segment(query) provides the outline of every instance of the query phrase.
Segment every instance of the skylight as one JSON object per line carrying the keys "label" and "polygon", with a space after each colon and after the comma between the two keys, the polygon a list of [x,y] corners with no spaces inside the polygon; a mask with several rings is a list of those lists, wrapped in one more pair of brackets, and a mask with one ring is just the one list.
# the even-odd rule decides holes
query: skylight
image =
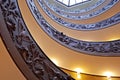
{"label": "skylight", "polygon": [[80,3],[85,2],[90,0],[55,0],[58,1],[68,6],[70,6]]}

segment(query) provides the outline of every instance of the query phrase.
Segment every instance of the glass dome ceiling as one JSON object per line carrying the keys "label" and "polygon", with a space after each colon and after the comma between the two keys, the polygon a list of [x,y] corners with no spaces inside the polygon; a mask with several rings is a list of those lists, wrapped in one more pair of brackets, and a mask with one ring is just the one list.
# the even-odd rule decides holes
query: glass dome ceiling
{"label": "glass dome ceiling", "polygon": [[91,1],[89,0],[55,0],[57,1],[64,4],[64,5],[69,6],[75,5],[81,3],[88,1]]}

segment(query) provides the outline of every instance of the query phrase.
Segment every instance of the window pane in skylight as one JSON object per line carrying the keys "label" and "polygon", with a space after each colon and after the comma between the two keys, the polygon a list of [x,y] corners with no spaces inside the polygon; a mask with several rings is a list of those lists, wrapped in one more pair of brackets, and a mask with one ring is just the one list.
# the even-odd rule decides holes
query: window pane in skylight
{"label": "window pane in skylight", "polygon": [[90,1],[88,0],[57,0],[55,1],[59,1],[68,6],[74,5],[85,1]]}
{"label": "window pane in skylight", "polygon": [[75,0],[70,0],[70,4],[68,5],[74,5],[75,4]]}
{"label": "window pane in skylight", "polygon": [[76,3],[78,3],[82,2],[82,0],[76,0]]}
{"label": "window pane in skylight", "polygon": [[63,0],[63,3],[67,5],[68,5],[69,0]]}

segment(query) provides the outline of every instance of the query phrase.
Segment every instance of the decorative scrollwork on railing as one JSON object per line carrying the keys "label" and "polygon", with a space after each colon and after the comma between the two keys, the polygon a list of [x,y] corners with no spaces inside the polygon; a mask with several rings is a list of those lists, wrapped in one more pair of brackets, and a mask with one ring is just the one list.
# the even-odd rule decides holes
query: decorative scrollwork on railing
{"label": "decorative scrollwork on railing", "polygon": [[[39,2],[41,6],[41,8],[45,11],[48,16],[50,16],[50,18],[51,18],[56,22],[62,25],[63,26],[64,26],[71,29],[80,30],[95,30],[105,28],[113,25],[116,24],[120,23],[120,13],[118,13],[110,18],[107,19],[102,21],[90,24],[78,24],[72,23],[65,21],[61,18],[59,17],[57,17],[53,14],[45,7],[43,2],[41,1],[43,0],[39,0]],[[36,7],[35,4],[34,6]]]}
{"label": "decorative scrollwork on railing", "polygon": [[[13,41],[13,45],[15,45],[20,55],[21,55],[29,69],[34,73],[39,80],[74,80],[73,78],[65,73],[52,63],[49,59],[44,53],[38,46],[33,39],[28,31],[26,26],[23,20],[16,0],[0,0],[0,6],[4,20],[10,35]],[[13,54],[15,53],[10,53]]]}
{"label": "decorative scrollwork on railing", "polygon": [[[85,14],[85,15],[77,15],[76,17],[75,15],[71,15],[71,14],[66,14],[60,10],[59,11],[50,7],[49,7],[50,4],[48,2],[45,2],[45,3],[43,2],[44,4],[41,4],[41,5],[46,6],[45,3],[48,3],[47,7],[49,7],[49,9],[52,9],[52,10],[61,16],[69,19],[74,19],[74,20],[88,19],[97,16],[108,10],[116,4],[119,0],[111,0],[108,5],[108,4],[101,9],[99,9],[100,10],[95,11],[88,14]],[[42,0],[38,0],[38,1],[42,1]],[[46,1],[46,0],[45,0]]]}
{"label": "decorative scrollwork on railing", "polygon": [[[99,0],[90,6],[83,9],[79,9],[79,7],[81,7],[81,5],[79,6],[79,4],[77,5],[78,8],[73,9],[72,10],[68,8],[64,8],[64,7],[59,6],[56,2],[56,1],[52,0],[51,1],[48,0],[44,0],[45,3],[46,3],[46,4],[49,8],[51,8],[53,11],[58,12],[60,11],[62,13],[63,12],[63,13],[73,13],[73,14],[76,14],[76,13],[79,14],[84,12],[87,12],[99,6],[100,5],[104,2],[105,2],[105,0]],[[92,2],[92,0],[89,2],[88,3],[91,3]],[[51,1],[53,1],[51,2]],[[84,5],[84,4],[83,5]],[[86,4],[85,5],[86,5]]]}
{"label": "decorative scrollwork on railing", "polygon": [[39,24],[46,33],[55,40],[61,44],[69,48],[77,51],[82,52],[86,54],[94,55],[105,56],[120,56],[120,40],[111,41],[103,42],[90,42],[77,40],[69,37],[63,34],[63,33],[56,30],[44,19],[36,7],[35,8],[34,2],[33,0],[31,1],[32,0],[27,0],[28,5],[33,15]]}
{"label": "decorative scrollwork on railing", "polygon": [[[84,9],[80,9],[77,11],[71,10],[73,11],[69,11],[69,8],[65,10],[63,9],[65,8],[61,9],[63,7],[58,7],[58,5],[54,3],[52,4],[54,4],[53,6],[50,2],[49,4],[49,1],[45,0],[43,2],[45,5],[47,7],[53,11],[60,16],[64,17],[65,18],[77,20],[80,20],[88,17],[88,16],[87,15],[89,14],[85,15],[83,14],[82,16],[81,13],[84,13],[89,11],[93,9],[105,1],[106,0],[102,0],[98,1],[99,4],[95,6],[96,5],[88,7]],[[73,15],[76,14],[78,15]],[[54,0],[54,2],[55,2],[55,1]],[[96,4],[97,4],[97,3],[96,2]],[[71,13],[71,14],[70,15],[70,13]],[[87,17],[86,17],[86,16],[87,16]]]}

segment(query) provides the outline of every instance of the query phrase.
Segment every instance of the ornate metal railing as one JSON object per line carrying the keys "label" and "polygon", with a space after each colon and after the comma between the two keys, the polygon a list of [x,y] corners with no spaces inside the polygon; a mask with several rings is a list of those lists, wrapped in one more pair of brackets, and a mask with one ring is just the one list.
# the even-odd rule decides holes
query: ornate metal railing
{"label": "ornate metal railing", "polygon": [[[104,6],[100,9],[92,12],[88,14],[82,15],[78,15],[76,16],[72,14],[72,15],[68,13],[69,14],[66,14],[60,10],[57,10],[57,14],[58,14],[63,17],[70,19],[79,20],[84,19],[88,19],[99,15],[103,13],[111,8],[117,3],[118,3],[119,0],[113,0],[109,1],[109,3],[105,6]],[[48,3],[47,7],[48,7],[54,11],[55,13],[56,11],[55,7],[54,9],[48,5],[52,5],[49,3],[45,0],[42,2],[46,1],[43,5],[42,3],[41,5],[42,5],[46,6],[44,4],[47,3]],[[38,0],[36,1],[40,2],[43,0]]]}
{"label": "ornate metal railing", "polygon": [[[82,13],[87,12],[99,6],[104,2],[106,1],[104,0],[99,0],[90,6],[83,9],[79,9],[79,7],[80,7],[82,6],[78,4],[77,6],[78,8],[76,8],[72,9],[72,10],[67,7],[61,7],[60,5],[56,4],[56,1],[52,0],[51,1],[47,0],[44,0],[44,1],[48,7],[55,11],[55,12],[60,11],[61,13],[65,13],[78,14]],[[89,2],[87,3],[93,3],[91,2],[93,1]],[[82,4],[85,5],[87,4]]]}
{"label": "ornate metal railing", "polygon": [[[39,5],[40,3],[41,7],[48,16],[56,22],[61,25],[68,28],[76,30],[95,30],[109,27],[115,24],[116,24],[120,23],[120,12],[109,18],[101,21],[99,22],[88,24],[77,24],[66,21],[63,19],[59,17],[58,17],[51,13],[51,12],[44,4],[42,0],[39,0]],[[37,8],[35,4],[34,7],[36,7]]]}
{"label": "ornate metal railing", "polygon": [[[34,0],[27,0],[28,5],[33,15],[40,26],[49,36],[61,44],[67,47],[76,51],[81,52],[87,54],[93,55],[106,56],[120,56],[120,40],[111,41],[101,42],[90,42],[78,40],[72,38],[67,36],[62,32],[60,32],[56,30],[46,21],[42,15],[38,10],[34,3]],[[119,15],[117,15],[115,20],[118,20],[116,19],[120,20],[119,17],[120,19],[120,12]]]}
{"label": "ornate metal railing", "polygon": [[24,22],[19,9],[18,7],[17,0],[0,0],[0,34],[4,43],[5,43],[6,47],[6,48],[10,54],[17,65],[23,73],[26,76],[27,80],[74,80],[73,78],[65,73],[61,70],[57,66],[53,64],[50,60],[44,53],[36,43],[30,34]]}

